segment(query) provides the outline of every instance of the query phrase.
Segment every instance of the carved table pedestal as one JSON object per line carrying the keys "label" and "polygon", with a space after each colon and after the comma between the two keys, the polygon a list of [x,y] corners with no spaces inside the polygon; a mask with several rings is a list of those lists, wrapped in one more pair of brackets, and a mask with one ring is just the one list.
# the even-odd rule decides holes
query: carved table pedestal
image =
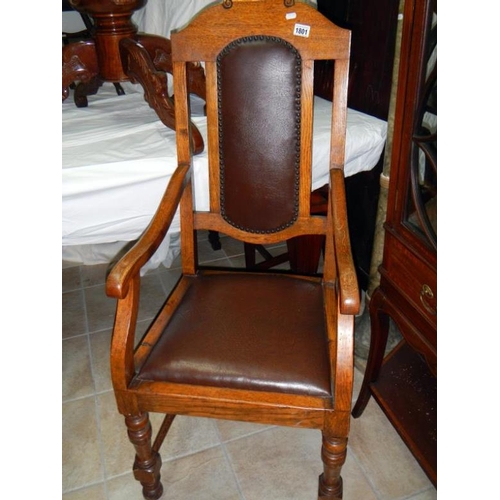
{"label": "carved table pedestal", "polygon": [[[168,94],[166,73],[172,73],[171,52],[170,40],[161,36],[139,33],[131,18],[134,11],[144,7],[148,0],[69,0],[74,9],[91,17],[94,25],[90,39],[65,45],[62,49],[62,101],[68,97],[70,84],[77,83],[74,94],[75,104],[79,107],[86,107],[88,103],[87,96],[96,94],[103,82],[117,83],[127,81],[141,84],[144,89],[146,100],[155,111],[166,126],[175,130],[175,117],[172,99]],[[205,99],[205,80],[203,68],[198,64],[192,64],[188,70],[188,83],[191,92]],[[194,153],[198,154],[204,149],[203,140],[197,128],[193,126],[192,130]]]}

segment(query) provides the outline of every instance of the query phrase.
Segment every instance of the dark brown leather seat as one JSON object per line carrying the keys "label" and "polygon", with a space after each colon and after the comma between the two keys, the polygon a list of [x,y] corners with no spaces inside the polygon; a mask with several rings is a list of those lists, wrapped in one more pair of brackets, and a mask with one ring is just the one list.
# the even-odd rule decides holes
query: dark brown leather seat
{"label": "dark brown leather seat", "polygon": [[[137,375],[136,380],[165,381],[219,387],[232,387],[241,389],[273,391],[331,398],[330,372],[327,351],[328,342],[323,310],[323,294],[320,280],[310,281],[290,276],[270,276],[263,280],[258,274],[201,274],[188,278],[191,285],[161,337]],[[251,321],[241,321],[250,315]]]}
{"label": "dark brown leather seat", "polygon": [[[353,376],[353,316],[359,310],[359,291],[350,248],[346,213],[343,168],[345,145],[347,85],[350,33],[336,26],[303,2],[287,8],[281,0],[235,1],[209,6],[185,28],[171,35],[178,165],[155,215],[139,242],[119,261],[107,279],[107,294],[118,299],[111,349],[111,372],[118,409],[125,417],[129,437],[137,452],[133,470],[148,500],[162,496],[160,447],[175,415],[179,414],[319,429],[323,436],[321,456],[325,467],[319,482],[318,498],[342,498],[341,468],[345,460],[350,418]],[[249,244],[270,244],[310,234],[325,238],[323,276],[300,276],[289,273],[200,268],[197,263],[196,232],[200,230],[219,231]],[[133,348],[140,293],[140,269],[159,246],[180,204],[182,275],[140,343]],[[331,165],[325,215],[310,215],[314,58],[335,60]],[[210,211],[193,211],[192,146],[189,114],[188,65],[199,60],[206,64]],[[160,412],[167,415],[152,445],[148,412]],[[286,17],[292,11],[298,24],[311,27],[308,37],[294,35],[294,24]]]}

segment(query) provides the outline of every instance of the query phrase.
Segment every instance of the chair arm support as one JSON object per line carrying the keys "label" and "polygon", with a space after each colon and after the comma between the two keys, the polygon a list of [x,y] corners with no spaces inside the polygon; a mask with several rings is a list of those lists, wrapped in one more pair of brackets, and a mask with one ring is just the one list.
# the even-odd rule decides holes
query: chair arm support
{"label": "chair arm support", "polygon": [[121,299],[127,295],[131,278],[139,273],[140,269],[155,252],[166,235],[180,202],[183,193],[191,174],[190,165],[180,164],[175,170],[169,182],[166,190],[154,215],[152,220],[138,241],[118,262],[111,271],[106,281],[106,292],[108,296]]}
{"label": "chair arm support", "polygon": [[333,226],[334,244],[335,257],[338,271],[338,282],[340,301],[340,312],[343,314],[358,314],[360,306],[360,298],[357,277],[351,251],[347,214],[345,189],[343,169],[331,168],[330,173],[331,197],[331,214]]}
{"label": "chair arm support", "polygon": [[340,312],[340,307],[337,311],[337,342],[335,384],[335,410],[350,413],[352,401],[353,375],[354,357],[354,316],[350,315],[345,315]]}

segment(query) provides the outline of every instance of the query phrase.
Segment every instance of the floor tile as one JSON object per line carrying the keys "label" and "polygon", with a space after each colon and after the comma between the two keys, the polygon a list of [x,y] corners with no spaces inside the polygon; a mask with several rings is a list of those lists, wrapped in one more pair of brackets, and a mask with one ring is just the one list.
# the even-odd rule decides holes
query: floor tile
{"label": "floor tile", "polygon": [[63,403],[62,408],[62,480],[63,492],[65,492],[103,481],[104,479],[100,452],[99,437],[97,427],[95,401],[93,396],[78,400]]}
{"label": "floor tile", "polygon": [[135,338],[134,346],[138,346],[137,345],[144,336],[152,322],[152,319],[145,319],[147,320],[138,321],[136,325]]}
{"label": "floor tile", "polygon": [[62,293],[75,290],[81,288],[80,269],[80,265],[75,267],[65,268],[62,269]]}
{"label": "floor tile", "polygon": [[[241,500],[233,473],[221,449],[217,447],[184,457],[162,463],[161,478],[164,489],[162,500]],[[133,475],[130,473],[119,477],[113,478],[108,481],[109,500],[138,500],[142,498],[142,487],[139,482],[134,479]]]}
{"label": "floor tile", "polygon": [[343,481],[343,500],[383,500],[377,498],[367,478],[359,465],[353,456],[349,447],[348,450],[346,461],[342,469],[341,474]]}
{"label": "floor tile", "polygon": [[215,422],[213,419],[195,417],[177,416],[174,421],[170,430],[161,449],[161,456],[164,461],[190,454],[219,445],[220,441]]}
{"label": "floor tile", "polygon": [[[116,299],[106,296],[105,285],[99,285],[85,288],[85,293],[86,307],[88,319],[89,332],[93,332],[112,328],[116,310]],[[162,283],[158,274],[145,275],[141,280],[141,285],[138,320],[152,319],[157,313],[166,298]]]}
{"label": "floor tile", "polygon": [[76,291],[67,292],[62,294],[62,338],[67,338],[83,334],[87,332],[87,323],[84,299],[84,295],[82,290],[74,290]]}
{"label": "floor tile", "polygon": [[220,242],[221,240],[222,249],[226,255],[231,258],[232,257],[244,254],[244,244],[240,241],[225,235],[221,235]]}
{"label": "floor tile", "polygon": [[360,417],[351,421],[350,448],[370,480],[372,485],[382,500],[398,500],[406,497],[414,493],[428,489],[432,485],[409,450],[399,436],[375,401],[371,399],[363,413]]}
{"label": "floor tile", "polygon": [[[131,470],[135,452],[133,446],[128,439],[124,418],[118,413],[113,392],[99,395],[99,400],[102,438],[106,470],[110,476],[120,475]],[[177,416],[174,421],[160,452],[164,461],[197,452],[220,444],[219,437],[213,420],[200,418]],[[151,413],[150,418],[153,431],[153,439],[164,417],[160,414]]]}
{"label": "floor tile", "polygon": [[[107,500],[143,500],[142,489],[141,485],[134,477],[132,471],[126,474],[108,479],[107,484],[108,495]],[[163,495],[160,500],[167,500]]]}
{"label": "floor tile", "polygon": [[142,277],[141,284],[139,308],[138,319],[139,321],[149,319],[153,319],[156,315],[165,301],[168,295],[163,288],[162,281],[158,274],[152,274]]}
{"label": "floor tile", "polygon": [[159,276],[164,289],[166,296],[170,293],[178,281],[181,275],[181,270],[179,267],[178,269],[163,271],[159,272]]}
{"label": "floor tile", "polygon": [[70,492],[64,493],[62,496],[62,500],[108,500],[107,494],[105,489],[104,482],[99,484],[90,486],[85,488]]}
{"label": "floor tile", "polygon": [[417,494],[413,496],[409,499],[407,500],[436,500],[437,498],[437,491],[435,488],[431,488],[426,491]]}
{"label": "floor tile", "polygon": [[185,457],[164,463],[162,467],[162,478],[165,499],[222,500],[241,500],[234,474],[221,448],[216,447]]}
{"label": "floor tile", "polygon": [[86,287],[104,284],[107,276],[107,274],[110,268],[110,264],[97,264],[99,265],[87,266],[82,266],[82,271],[81,275],[82,281],[82,286]]}
{"label": "floor tile", "polygon": [[[124,418],[117,410],[114,393],[111,391],[97,396],[100,425],[104,464],[107,476],[111,477],[131,472],[135,454],[134,448],[128,438]],[[151,420],[153,425],[161,423],[161,419],[154,419],[152,415]]]}
{"label": "floor tile", "polygon": [[246,500],[259,500],[271,498],[275,500],[295,500],[314,499],[317,495],[318,477],[322,471],[321,452],[321,432],[315,430],[275,427],[266,431],[233,441],[225,444],[243,494]]}
{"label": "floor tile", "polygon": [[222,249],[214,250],[211,244],[208,240],[208,233],[203,233],[197,238],[198,250],[198,258],[200,263],[206,263],[215,261],[223,259],[227,259],[227,255],[225,253]]}
{"label": "floor tile", "polygon": [[94,385],[92,375],[90,354],[87,335],[83,336],[66,339],[62,341],[62,395],[63,401],[71,399],[75,399],[94,394]]}
{"label": "floor tile", "polygon": [[[112,329],[108,329],[102,331],[96,332],[89,335],[90,341],[90,346],[92,370],[94,381],[95,392],[99,393],[112,390],[112,386],[110,364],[110,350],[112,334]],[[134,346],[141,340],[150,324],[151,320],[137,321]]]}
{"label": "floor tile", "polygon": [[93,375],[95,387],[95,391],[99,393],[112,390],[111,374],[110,369],[110,346],[112,331],[113,330],[110,329],[90,334],[90,346],[92,362]]}
{"label": "floor tile", "polygon": [[104,285],[98,285],[96,286],[88,287],[84,289],[89,332],[93,332],[112,328],[116,309],[116,300],[107,296],[106,294]]}
{"label": "floor tile", "polygon": [[[275,427],[269,430],[226,444],[229,455],[233,462],[236,473],[246,500],[269,498],[280,500],[296,499],[301,500],[317,498],[318,478],[323,469],[321,458],[321,432],[314,430]],[[348,450],[348,456],[342,470],[342,475],[344,482],[344,500],[378,500],[361,468]]]}

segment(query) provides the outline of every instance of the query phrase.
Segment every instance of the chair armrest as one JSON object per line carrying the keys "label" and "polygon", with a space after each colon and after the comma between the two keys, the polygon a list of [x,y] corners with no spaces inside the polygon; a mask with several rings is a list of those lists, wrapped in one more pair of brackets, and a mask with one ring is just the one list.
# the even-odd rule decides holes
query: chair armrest
{"label": "chair armrest", "polygon": [[156,251],[166,234],[172,221],[187,183],[190,179],[191,170],[190,165],[179,165],[174,172],[152,220],[138,241],[118,262],[111,271],[106,281],[106,292],[108,296],[121,299],[127,295],[131,278],[137,275],[142,267]]}
{"label": "chair armrest", "polygon": [[358,282],[352,255],[349,234],[346,203],[345,187],[343,170],[335,168],[330,169],[331,201],[331,214],[333,226],[334,244],[335,257],[338,273],[338,284],[340,300],[340,312],[343,314],[358,314],[360,306],[360,300]]}

